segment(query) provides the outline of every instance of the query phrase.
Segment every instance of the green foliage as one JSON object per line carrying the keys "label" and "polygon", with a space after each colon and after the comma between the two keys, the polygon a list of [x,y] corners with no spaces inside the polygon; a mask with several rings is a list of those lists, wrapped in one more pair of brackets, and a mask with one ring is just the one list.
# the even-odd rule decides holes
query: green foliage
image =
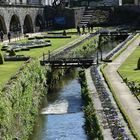
{"label": "green foliage", "polygon": [[13,138],[17,137],[21,139],[22,140],[28,140],[29,135],[32,131],[35,119],[38,114],[38,109],[39,107],[45,90],[43,84],[45,80],[44,70],[40,68],[40,66],[38,62],[34,61],[31,62],[33,63],[26,64],[22,70],[13,78],[12,78],[4,88],[0,95],[0,115],[1,113],[0,120],[0,124],[1,128],[0,130],[3,134],[3,139],[10,140]]}
{"label": "green foliage", "polygon": [[83,57],[87,58],[90,57],[97,48],[98,46],[99,36],[95,36],[91,38],[80,45],[78,46],[67,54],[67,57]]}
{"label": "green foliage", "polygon": [[14,50],[13,49],[9,51],[9,56],[15,56],[16,54]]}
{"label": "green foliage", "polygon": [[137,64],[137,69],[140,70],[140,59],[139,57]]}
{"label": "green foliage", "polygon": [[0,64],[3,64],[4,63],[4,59],[2,54],[0,52]]}
{"label": "green foliage", "polygon": [[86,132],[88,135],[89,139],[96,139],[103,140],[102,132],[99,125],[98,120],[96,116],[96,112],[95,111],[94,106],[91,95],[88,90],[85,74],[84,70],[80,70],[82,71],[79,71],[79,79],[81,86],[81,91],[82,97],[84,101],[84,107],[83,111],[84,109],[85,119],[85,128]]}

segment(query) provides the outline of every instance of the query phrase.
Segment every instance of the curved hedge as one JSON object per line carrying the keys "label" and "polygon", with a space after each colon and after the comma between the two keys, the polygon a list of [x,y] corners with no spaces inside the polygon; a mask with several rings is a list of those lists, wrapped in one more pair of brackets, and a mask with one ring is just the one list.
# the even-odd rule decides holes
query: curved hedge
{"label": "curved hedge", "polygon": [[38,114],[38,109],[40,105],[45,89],[44,87],[45,75],[45,71],[40,67],[39,62],[38,62],[34,60],[29,63],[26,63],[16,75],[16,76],[12,77],[1,92],[0,93],[0,139],[5,140],[11,140],[15,138],[22,140],[28,140],[29,134],[32,132],[35,119]]}

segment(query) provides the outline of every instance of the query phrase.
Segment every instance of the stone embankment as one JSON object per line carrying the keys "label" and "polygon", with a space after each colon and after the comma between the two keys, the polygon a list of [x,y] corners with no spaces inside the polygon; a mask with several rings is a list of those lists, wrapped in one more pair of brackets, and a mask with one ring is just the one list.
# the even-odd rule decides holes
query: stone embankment
{"label": "stone embankment", "polygon": [[[108,87],[104,85],[105,83],[99,72],[98,68],[96,66],[91,68],[91,72],[90,74],[90,69],[86,70],[86,73],[87,81],[89,89],[93,96],[93,99],[96,111],[99,121],[99,122],[102,127],[102,129],[103,135],[106,140],[119,139],[124,139],[128,140],[130,139],[134,139],[129,130],[128,127],[124,121],[122,116],[116,104],[115,103],[114,99],[107,88]],[[93,82],[94,80],[94,84]],[[94,85],[95,83],[95,87]]]}

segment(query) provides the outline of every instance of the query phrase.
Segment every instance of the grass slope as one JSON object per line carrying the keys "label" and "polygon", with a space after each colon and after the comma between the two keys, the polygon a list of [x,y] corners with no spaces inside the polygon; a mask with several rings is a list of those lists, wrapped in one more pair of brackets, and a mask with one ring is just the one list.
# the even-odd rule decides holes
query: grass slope
{"label": "grass slope", "polygon": [[137,47],[137,48],[126,60],[120,67],[118,70],[120,74],[123,78],[123,79],[126,78],[130,81],[134,81],[140,83],[140,70],[135,70],[137,67],[138,58],[140,57],[140,47]]}

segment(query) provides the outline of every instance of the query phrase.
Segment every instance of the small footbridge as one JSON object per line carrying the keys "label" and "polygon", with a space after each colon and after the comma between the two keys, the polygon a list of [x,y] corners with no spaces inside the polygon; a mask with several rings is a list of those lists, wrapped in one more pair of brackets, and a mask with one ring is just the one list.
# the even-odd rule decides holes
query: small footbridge
{"label": "small footbridge", "polygon": [[102,36],[130,36],[128,35],[133,34],[127,31],[114,31],[104,30],[106,31],[101,31],[98,33]]}
{"label": "small footbridge", "polygon": [[56,59],[46,59],[46,60],[44,59],[40,61],[40,63],[42,66],[46,66],[47,65],[53,67],[90,67],[90,66],[95,64],[94,62],[94,58],[58,58]]}

